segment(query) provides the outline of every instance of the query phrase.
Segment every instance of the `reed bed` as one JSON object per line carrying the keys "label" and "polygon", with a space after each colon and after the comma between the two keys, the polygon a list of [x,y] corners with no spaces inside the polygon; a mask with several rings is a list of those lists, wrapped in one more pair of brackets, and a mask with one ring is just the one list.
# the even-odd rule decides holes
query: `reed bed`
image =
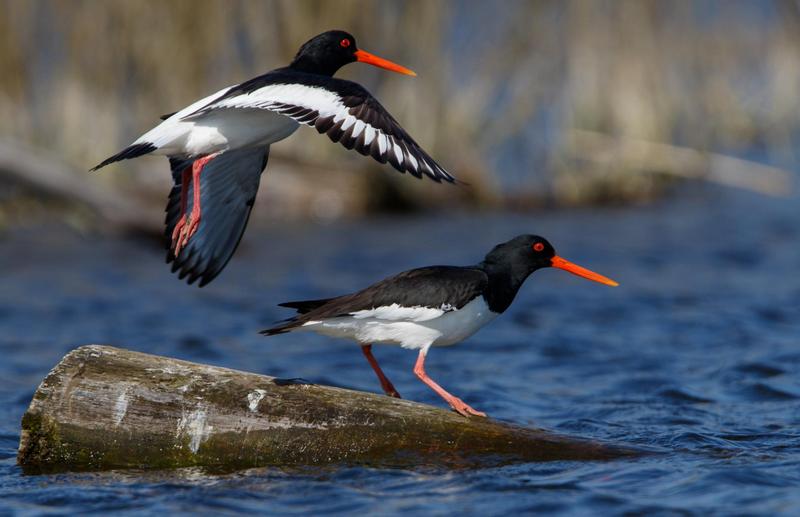
{"label": "reed bed", "polygon": [[[555,1],[459,1],[169,0],[0,0],[0,138],[44,148],[81,172],[123,146],[170,112],[205,94],[289,62],[299,44],[325,29],[342,28],[355,34],[361,47],[413,68],[420,76],[413,80],[361,65],[347,67],[340,75],[364,83],[442,164],[473,185],[471,193],[454,195],[385,171],[376,163],[345,151],[308,131],[274,146],[274,157],[299,175],[317,169],[382,170],[352,184],[354,189],[375,189],[378,182],[404,200],[420,196],[422,205],[452,198],[473,205],[530,207],[544,202],[565,204],[650,198],[662,190],[664,174],[682,176],[683,161],[664,158],[664,146],[750,157],[792,166],[800,109],[800,11],[795,1]],[[110,188],[162,195],[167,178],[165,163],[141,160],[123,165],[137,174],[106,172],[92,178]],[[647,152],[633,160],[614,154],[629,141],[652,143],[661,151],[651,163]],[[575,135],[602,134],[614,159],[596,159],[604,150]]]}

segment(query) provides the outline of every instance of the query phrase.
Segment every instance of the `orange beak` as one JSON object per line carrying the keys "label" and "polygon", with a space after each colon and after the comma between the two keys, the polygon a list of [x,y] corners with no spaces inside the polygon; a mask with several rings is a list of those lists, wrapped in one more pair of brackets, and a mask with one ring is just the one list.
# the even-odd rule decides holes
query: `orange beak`
{"label": "orange beak", "polygon": [[552,267],[559,268],[581,277],[597,282],[614,287],[618,286],[618,283],[606,277],[587,269],[577,265],[558,256],[554,256],[551,260]]}
{"label": "orange beak", "polygon": [[402,74],[413,76],[415,77],[417,74],[411,70],[402,66],[385,59],[379,57],[362,50],[357,50],[355,54],[357,61],[369,64],[395,72]]}

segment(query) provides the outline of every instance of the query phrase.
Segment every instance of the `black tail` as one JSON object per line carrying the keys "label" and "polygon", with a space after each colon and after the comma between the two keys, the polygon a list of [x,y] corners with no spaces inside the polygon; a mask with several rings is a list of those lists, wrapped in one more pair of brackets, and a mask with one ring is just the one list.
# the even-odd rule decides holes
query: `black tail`
{"label": "black tail", "polygon": [[118,153],[106,159],[96,166],[89,170],[91,171],[95,171],[107,165],[121,160],[135,158],[150,153],[158,149],[151,143],[141,143],[129,146]]}
{"label": "black tail", "polygon": [[[279,322],[275,326],[260,332],[262,334],[268,336],[290,332],[303,324],[307,321],[307,317],[296,316]],[[278,304],[280,306],[295,309],[299,315],[304,315],[326,304],[335,298],[329,298],[327,299],[322,299],[286,302]]]}
{"label": "black tail", "polygon": [[310,300],[300,301],[296,301],[286,302],[278,304],[279,306],[284,307],[295,309],[299,314],[304,314],[325,304],[332,300],[332,298],[327,299]]}
{"label": "black tail", "polygon": [[260,334],[267,336],[270,336],[289,332],[303,323],[294,318],[290,318],[282,321],[277,325],[268,329],[260,331]]}

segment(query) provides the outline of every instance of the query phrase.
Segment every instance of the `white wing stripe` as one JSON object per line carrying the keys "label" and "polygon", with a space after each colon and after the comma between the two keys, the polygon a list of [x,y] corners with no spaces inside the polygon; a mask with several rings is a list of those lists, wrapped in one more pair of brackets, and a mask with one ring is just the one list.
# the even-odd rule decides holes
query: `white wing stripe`
{"label": "white wing stripe", "polygon": [[340,130],[345,131],[356,122],[357,118],[351,115],[348,115],[344,120],[342,124]]}
{"label": "white wing stripe", "polygon": [[393,142],[394,148],[394,152],[397,160],[401,166],[404,162],[404,155],[402,150],[400,146],[395,142]]}
{"label": "white wing stripe", "polygon": [[379,132],[375,129],[371,125],[367,124],[365,128],[364,139],[364,144],[369,146],[375,137],[376,132]]}
{"label": "white wing stripe", "polygon": [[418,163],[417,159],[413,156],[413,154],[406,149],[407,154],[412,166],[415,170],[418,170]]}
{"label": "white wing stripe", "polygon": [[340,111],[335,114],[333,121],[336,124],[346,119],[348,115],[346,111]]}
{"label": "white wing stripe", "polygon": [[[317,124],[319,132],[328,132],[334,126],[339,136],[336,141],[355,142],[361,152],[369,155],[372,143],[377,139],[377,155],[382,160],[391,160],[392,164],[401,171],[424,172],[435,179],[442,177],[453,179],[444,170],[425,156],[424,151],[404,139],[386,133],[386,128],[380,129],[349,113],[351,108],[344,104],[339,94],[321,87],[298,84],[274,84],[265,86],[251,92],[243,93],[208,104],[215,97],[224,96],[228,89],[200,101],[176,114],[168,125],[174,125],[177,121],[181,127],[170,133],[161,128],[158,134],[147,135],[158,145],[168,140],[173,132],[189,131],[194,124],[194,119],[217,109],[233,108],[250,109],[265,109],[280,113],[301,123],[314,126],[319,119],[326,119],[326,130]],[[348,136],[340,136],[349,131]],[[333,138],[335,133],[328,133]],[[192,125],[184,127],[187,122]]]}
{"label": "white wing stripe", "polygon": [[352,138],[357,138],[365,127],[367,125],[362,121],[354,117],[356,121],[353,129],[351,135]]}
{"label": "white wing stripe", "polygon": [[[333,92],[320,87],[312,87],[299,84],[268,85],[251,92],[220,100],[206,109],[211,110],[218,108],[259,108],[268,109],[276,105],[292,105],[315,110],[322,116],[338,115],[344,113],[346,117],[347,108],[343,104],[339,96]],[[187,113],[182,116],[191,115]]]}
{"label": "white wing stripe", "polygon": [[431,320],[439,317],[447,311],[444,307],[440,308],[425,307],[421,306],[405,307],[395,303],[391,305],[378,307],[372,309],[362,310],[350,313],[354,319],[365,319],[370,318],[382,320],[399,321],[414,321],[418,322]]}

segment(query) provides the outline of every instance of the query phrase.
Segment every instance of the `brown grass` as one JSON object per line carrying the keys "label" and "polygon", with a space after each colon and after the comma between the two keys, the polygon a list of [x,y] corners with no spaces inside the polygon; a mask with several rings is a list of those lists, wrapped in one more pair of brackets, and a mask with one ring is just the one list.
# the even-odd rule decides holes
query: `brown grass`
{"label": "brown grass", "polygon": [[[476,186],[476,202],[498,204],[509,196],[577,203],[602,196],[632,198],[651,195],[658,184],[638,159],[635,169],[625,162],[598,167],[570,136],[575,130],[597,132],[616,138],[676,145],[704,151],[736,151],[757,146],[777,155],[789,153],[800,118],[800,17],[796,2],[786,0],[758,3],[773,8],[774,16],[763,16],[755,2],[719,2],[717,11],[705,13],[693,2],[650,0],[609,2],[581,0],[526,2],[364,1],[134,0],[1,0],[0,13],[0,135],[47,148],[82,171],[123,146],[157,122],[158,115],[175,110],[209,92],[287,63],[301,42],[328,28],[343,28],[355,34],[361,47],[413,68],[420,76],[413,80],[363,66],[348,66],[340,75],[366,84],[410,131],[442,164]],[[334,160],[338,167],[376,169],[380,166],[307,133],[275,146],[277,155],[296,157],[312,165]],[[146,162],[136,175],[100,174],[97,180],[142,189],[162,190],[166,167]],[[395,176],[389,179],[407,194],[431,191],[426,184]],[[513,160],[501,159],[511,148],[516,149]]]}

